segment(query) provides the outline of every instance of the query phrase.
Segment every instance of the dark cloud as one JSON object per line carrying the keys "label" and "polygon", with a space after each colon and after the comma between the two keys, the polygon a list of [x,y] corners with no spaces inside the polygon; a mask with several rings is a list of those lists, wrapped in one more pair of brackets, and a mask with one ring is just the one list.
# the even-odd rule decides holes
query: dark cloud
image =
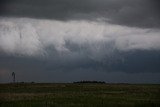
{"label": "dark cloud", "polygon": [[120,24],[129,26],[148,27],[160,27],[160,21],[159,8],[160,4],[158,0],[75,0],[44,0],[2,0],[0,3],[0,15],[2,16],[6,16],[11,17],[9,16],[19,17],[23,17],[44,18],[50,19],[65,20],[79,20],[83,19],[90,20],[94,20],[98,18],[103,18],[103,19],[108,21],[111,23]]}
{"label": "dark cloud", "polygon": [[[12,56],[6,55],[2,55],[1,53],[0,60],[0,70],[4,69],[8,71],[9,72],[4,72],[8,74],[7,75],[1,74],[1,76],[4,76],[8,78],[13,70],[17,75],[17,79],[20,81],[39,81],[44,82],[48,81],[49,82],[58,81],[65,82],[70,81],[70,82],[78,80],[101,80],[113,82],[151,82],[156,83],[160,81],[157,76],[155,80],[155,78],[152,78],[153,75],[159,73],[160,69],[159,64],[160,66],[160,52],[150,51],[132,51],[134,52],[122,53],[117,53],[117,55],[122,58],[116,59],[118,58],[112,58],[110,59],[108,58],[102,62],[96,61],[93,60],[86,55],[78,56],[80,57],[84,57],[86,58],[77,59],[77,57],[71,59],[66,57],[71,57],[70,55],[62,56],[58,54],[47,58],[31,58]],[[133,78],[122,77],[124,78],[120,77],[126,75],[129,75]],[[138,80],[137,76],[141,76],[144,79],[143,80],[139,78]],[[8,81],[8,79],[3,78],[1,81]],[[109,75],[113,77],[106,76]],[[74,57],[74,54],[71,56]],[[150,76],[148,75],[146,74],[150,74]],[[149,80],[147,79],[150,78]]]}

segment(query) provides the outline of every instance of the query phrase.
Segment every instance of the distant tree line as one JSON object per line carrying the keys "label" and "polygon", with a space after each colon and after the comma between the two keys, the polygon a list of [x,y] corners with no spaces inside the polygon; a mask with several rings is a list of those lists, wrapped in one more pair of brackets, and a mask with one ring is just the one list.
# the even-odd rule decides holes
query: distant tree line
{"label": "distant tree line", "polygon": [[79,81],[75,82],[72,83],[96,83],[101,84],[105,84],[105,82],[103,81]]}

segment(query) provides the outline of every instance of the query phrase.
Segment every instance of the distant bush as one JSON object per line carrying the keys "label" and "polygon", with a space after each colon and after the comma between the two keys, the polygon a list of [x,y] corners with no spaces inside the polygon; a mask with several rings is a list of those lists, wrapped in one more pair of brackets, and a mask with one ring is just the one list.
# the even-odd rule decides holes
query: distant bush
{"label": "distant bush", "polygon": [[101,84],[105,84],[105,82],[103,81],[79,81],[75,82],[72,83],[96,83]]}
{"label": "distant bush", "polygon": [[34,84],[36,82],[31,81],[33,82],[25,82],[21,81],[23,82],[16,82],[16,84]]}

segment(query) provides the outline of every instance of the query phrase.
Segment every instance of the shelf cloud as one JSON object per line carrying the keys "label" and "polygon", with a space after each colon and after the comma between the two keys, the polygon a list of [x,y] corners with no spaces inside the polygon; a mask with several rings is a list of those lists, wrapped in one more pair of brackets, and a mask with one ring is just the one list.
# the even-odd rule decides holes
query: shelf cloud
{"label": "shelf cloud", "polygon": [[[143,82],[160,83],[159,75],[160,67],[160,17],[159,12],[160,2],[157,0],[86,0],[20,0],[1,0],[0,3],[0,82],[9,81],[7,75],[13,71],[19,76],[19,81],[29,81],[29,80],[50,82],[55,81],[62,81],[62,82],[86,79],[87,80],[91,79],[115,82]],[[144,77],[143,81],[139,80]],[[131,78],[123,78],[126,76]]]}
{"label": "shelf cloud", "polygon": [[77,52],[84,52],[87,54],[89,53],[91,57],[100,57],[111,54],[116,50],[120,51],[141,50],[160,50],[160,30],[156,29],[148,28],[144,29],[140,28],[124,26],[107,23],[100,21],[67,21],[67,22],[52,20],[37,19],[23,18],[4,18],[2,17],[0,21],[0,51],[8,54],[29,55],[27,56],[42,55],[48,55],[49,47],[53,47],[56,52],[70,54]]}

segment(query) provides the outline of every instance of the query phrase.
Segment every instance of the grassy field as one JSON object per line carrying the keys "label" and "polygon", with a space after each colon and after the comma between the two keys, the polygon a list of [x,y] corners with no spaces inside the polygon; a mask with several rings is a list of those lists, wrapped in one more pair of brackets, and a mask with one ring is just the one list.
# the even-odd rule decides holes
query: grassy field
{"label": "grassy field", "polygon": [[35,84],[0,84],[0,107],[160,107],[160,85],[156,85],[134,84],[85,84],[40,84],[33,83]]}

